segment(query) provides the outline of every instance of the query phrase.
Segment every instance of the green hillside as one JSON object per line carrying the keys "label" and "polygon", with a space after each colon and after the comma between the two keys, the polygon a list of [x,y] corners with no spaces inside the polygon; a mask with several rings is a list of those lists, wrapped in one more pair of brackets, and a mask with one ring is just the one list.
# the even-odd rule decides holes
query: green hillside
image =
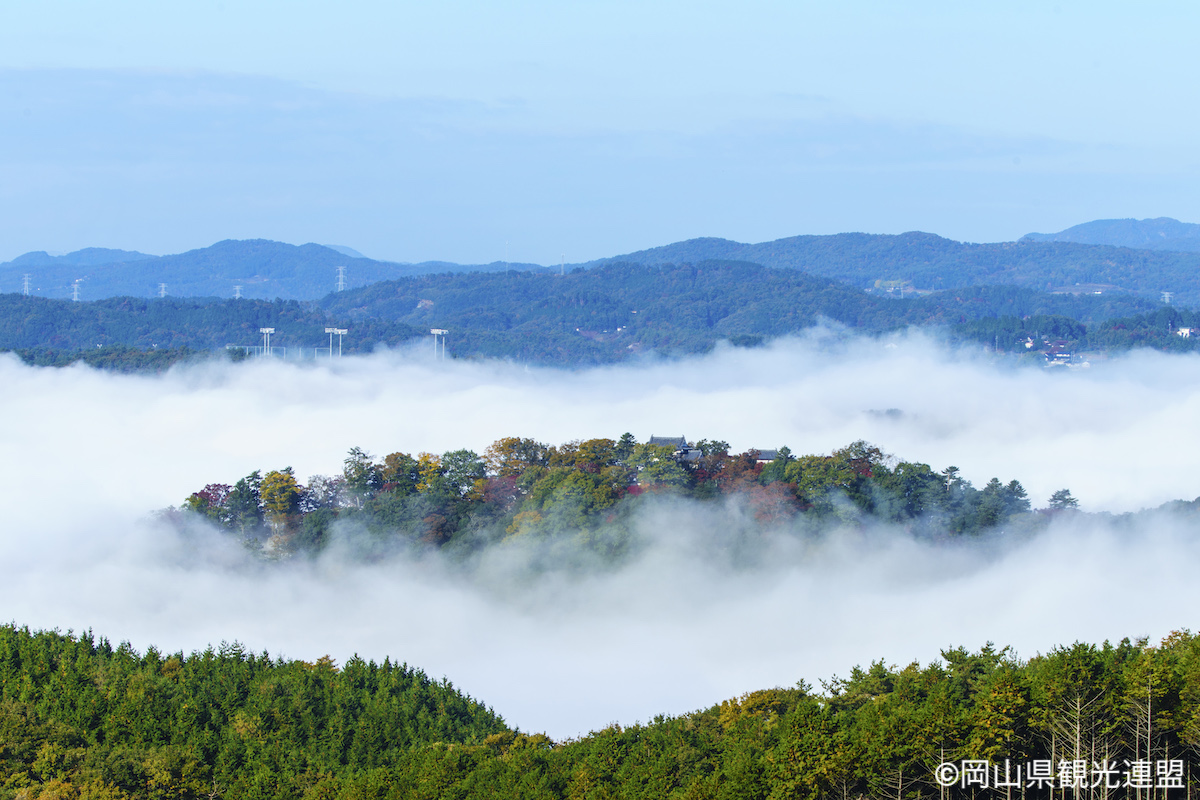
{"label": "green hillside", "polygon": [[[340,668],[329,658],[310,663],[254,655],[236,644],[187,655],[137,651],[93,637],[0,626],[0,800],[194,800],[219,797],[252,800],[601,800],[813,800],[864,797],[974,799],[1007,794],[991,788],[991,766],[997,767],[1032,799],[1054,797],[1060,780],[1099,780],[1111,800],[1189,795],[1196,787],[1197,722],[1200,718],[1200,636],[1175,632],[1155,646],[1144,640],[1097,646],[1078,642],[1023,661],[1006,648],[947,648],[931,664],[890,665],[881,660],[830,678],[819,692],[806,684],[752,691],[688,714],[605,728],[566,743],[518,733],[479,703],[405,665],[350,660]],[[986,789],[964,772],[969,759],[988,765]]]}
{"label": "green hillside", "polygon": [[449,682],[432,680],[420,670],[389,661],[379,664],[354,657],[340,667],[328,657],[315,662],[287,661],[226,644],[189,655],[160,653],[152,647],[140,654],[126,644],[115,646],[88,633],[77,636],[0,625],[0,798],[73,798],[332,797],[340,779],[405,769],[424,748],[486,743],[489,736],[511,734],[504,721],[487,707],[458,692]]}

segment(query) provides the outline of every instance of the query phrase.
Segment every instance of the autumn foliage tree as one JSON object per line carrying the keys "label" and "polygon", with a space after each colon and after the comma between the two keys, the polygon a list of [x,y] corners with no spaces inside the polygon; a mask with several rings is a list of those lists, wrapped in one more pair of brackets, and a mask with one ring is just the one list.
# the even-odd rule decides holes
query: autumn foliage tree
{"label": "autumn foliage tree", "polygon": [[307,486],[300,484],[290,468],[248,475],[233,485],[211,484],[187,498],[182,509],[239,533],[253,543],[261,531],[279,537],[270,551],[278,558],[281,548],[320,549],[340,523],[364,526],[378,542],[401,540],[468,550],[511,537],[570,536],[610,554],[622,552],[631,535],[627,522],[634,509],[656,497],[671,496],[705,502],[731,502],[745,509],[758,524],[777,530],[804,516],[820,523],[859,525],[873,520],[901,524],[932,535],[964,535],[999,529],[1030,511],[1029,501],[1019,482],[994,479],[980,490],[961,478],[955,467],[937,473],[929,465],[900,461],[861,440],[827,454],[797,455],[784,445],[768,461],[754,448],[734,455],[726,442],[706,439],[684,448],[639,442],[628,432],[617,439],[595,438],[548,445],[531,438],[507,437],[495,441],[480,455],[466,448],[439,454],[392,452],[379,460],[358,446],[350,449],[339,476],[310,476]]}

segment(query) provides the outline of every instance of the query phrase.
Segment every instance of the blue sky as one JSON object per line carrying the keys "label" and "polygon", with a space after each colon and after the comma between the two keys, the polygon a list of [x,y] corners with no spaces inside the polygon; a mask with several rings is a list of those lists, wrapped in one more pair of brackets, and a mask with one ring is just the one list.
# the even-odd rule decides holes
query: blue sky
{"label": "blue sky", "polygon": [[10,2],[0,14],[0,261],[32,249],[65,251],[91,245],[173,253],[229,237],[346,244],[380,259],[485,261],[580,261],[702,235],[757,241],[804,233],[929,231],[970,241],[1002,241],[1095,218],[1165,216],[1200,222],[1197,63],[1193,44],[1200,8],[1186,3],[736,3],[513,2],[503,3]]}

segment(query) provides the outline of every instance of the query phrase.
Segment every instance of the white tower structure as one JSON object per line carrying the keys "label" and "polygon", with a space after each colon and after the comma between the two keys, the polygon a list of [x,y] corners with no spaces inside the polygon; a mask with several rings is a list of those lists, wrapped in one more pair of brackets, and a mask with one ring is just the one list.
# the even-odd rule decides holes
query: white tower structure
{"label": "white tower structure", "polygon": [[167,294],[166,285],[165,283],[159,283],[159,289],[158,296],[163,299]]}
{"label": "white tower structure", "polygon": [[263,336],[263,355],[266,356],[270,355],[271,351],[270,344],[270,338],[271,334],[275,333],[275,329],[272,327],[264,327],[259,329]]}
{"label": "white tower structure", "polygon": [[348,329],[342,329],[334,327],[328,327],[324,330],[330,336],[329,354],[330,360],[332,357],[332,339],[334,335],[338,335],[338,352],[339,358],[342,357],[342,337],[348,333]]}
{"label": "white tower structure", "polygon": [[[430,329],[433,336],[435,360],[445,360],[445,337],[448,333],[448,330],[442,329]],[[441,340],[440,355],[439,354],[439,336]]]}
{"label": "white tower structure", "polygon": [[337,266],[337,278],[336,291],[339,292],[344,291],[345,287],[345,266]]}
{"label": "white tower structure", "polygon": [[77,303],[80,299],[79,295],[80,289],[80,284],[83,279],[76,279],[73,284],[72,295],[72,300]]}
{"label": "white tower structure", "polygon": [[234,299],[242,299],[242,293],[243,285],[236,285],[232,288],[234,288]]}
{"label": "white tower structure", "polygon": [[28,297],[31,293],[31,274],[24,274],[23,279],[23,295]]}

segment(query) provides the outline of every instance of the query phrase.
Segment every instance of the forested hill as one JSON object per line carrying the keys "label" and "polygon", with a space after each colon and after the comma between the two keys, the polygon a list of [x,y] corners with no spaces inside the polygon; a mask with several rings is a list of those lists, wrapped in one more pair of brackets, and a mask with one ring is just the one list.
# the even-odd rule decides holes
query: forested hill
{"label": "forested hill", "polygon": [[976,244],[957,242],[930,233],[912,232],[896,235],[849,233],[821,236],[799,236],[757,244],[744,244],[722,239],[700,238],[597,261],[590,265],[624,262],[650,265],[665,263],[693,263],[716,259],[737,259],[772,267],[802,270],[814,275],[844,281],[861,288],[870,288],[878,282],[907,282],[916,288],[937,290],[988,284],[1008,284],[1044,290],[1069,289],[1078,284],[1097,284],[1157,298],[1162,291],[1172,291],[1181,305],[1200,305],[1200,253],[1169,252],[1067,242],[1023,240],[1019,242]]}
{"label": "forested hill", "polygon": [[1023,662],[1006,648],[947,648],[932,663],[891,666],[881,660],[830,679],[818,693],[802,681],[789,688],[763,688],[678,717],[659,716],[646,724],[613,725],[565,743],[510,730],[487,709],[413,669],[392,663],[276,661],[232,645],[191,655],[139,652],[92,637],[0,626],[0,799],[5,800],[147,800],[223,798],[270,800],[573,800],[577,798],[759,800],[889,797],[955,800],[1010,796],[963,773],[967,760],[981,760],[998,769],[1029,800],[1064,798],[1072,781],[1103,782],[1108,800],[1189,797],[1196,788],[1196,752],[1200,745],[1200,638],[1183,630],[1154,645],[1146,641],[1060,646]]}
{"label": "forested hill", "polygon": [[[273,562],[318,554],[335,540],[352,541],[360,558],[373,559],[397,550],[436,549],[452,560],[521,543],[543,542],[557,553],[586,552],[594,570],[621,563],[647,544],[647,530],[637,523],[642,511],[664,501],[694,501],[712,515],[719,530],[754,531],[738,551],[746,557],[774,535],[798,539],[836,526],[866,527],[888,523],[935,542],[964,537],[1025,536],[1053,520],[1052,512],[1035,513],[1019,481],[994,478],[981,489],[960,477],[955,466],[938,472],[926,464],[897,460],[862,440],[827,454],[796,455],[788,448],[732,454],[726,441],[639,441],[628,432],[620,437],[550,445],[528,438],[507,437],[494,442],[482,456],[465,448],[438,454],[394,452],[379,459],[352,447],[339,474],[310,476],[305,486],[289,468],[258,470],[231,483],[209,482],[163,516],[185,527],[202,519]],[[1076,504],[1067,489],[1050,500],[1054,513]]]}
{"label": "forested hill", "polygon": [[1093,321],[1154,310],[1159,304],[1125,295],[1052,295],[1014,287],[972,287],[913,300],[896,300],[870,295],[839,282],[792,270],[777,270],[746,262],[715,261],[689,265],[608,264],[589,270],[577,269],[564,276],[515,272],[484,275],[436,275],[388,282],[327,296],[320,305],[340,318],[397,320],[417,328],[451,328],[454,345],[475,352],[537,360],[557,360],[572,353],[608,360],[636,351],[700,352],[720,339],[755,340],[796,332],[825,319],[870,332],[912,325],[951,325],[985,317],[1055,315]]}
{"label": "forested hill", "polygon": [[438,327],[451,330],[449,351],[458,356],[487,356],[558,365],[582,365],[618,361],[640,352],[701,353],[723,339],[746,345],[802,330],[824,319],[869,333],[912,325],[962,329],[966,336],[1006,347],[1028,336],[1023,330],[961,328],[973,321],[1004,317],[1014,319],[1031,334],[1058,334],[1056,328],[1070,327],[1071,341],[1079,341],[1083,325],[1142,314],[1151,337],[1130,342],[1153,346],[1197,343],[1170,335],[1169,320],[1149,321],[1160,305],[1149,300],[1118,294],[1055,295],[1014,287],[972,287],[904,300],[867,294],[845,284],[791,270],[778,270],[743,262],[708,262],[685,266],[612,264],[562,275],[514,271],[508,272],[429,275],[384,282],[329,295],[318,304],[285,301],[155,298],[119,298],[79,303],[13,294],[0,295],[0,349],[73,349],[115,346],[208,349],[261,343],[260,327],[275,327],[274,347],[327,347],[326,326],[350,329],[343,345],[347,353],[369,352],[378,345],[399,345]]}
{"label": "forested hill", "polygon": [[402,276],[452,271],[542,268],[535,265],[483,265],[463,266],[439,262],[403,264],[349,256],[324,245],[308,244],[298,246],[267,240],[225,240],[209,247],[159,257],[133,252],[92,248],[57,258],[32,252],[0,266],[0,291],[22,291],[24,275],[29,274],[32,295],[53,298],[72,298],[74,281],[79,280],[80,299],[94,300],[117,296],[157,297],[162,283],[169,295],[179,297],[234,297],[234,286],[241,286],[242,297],[268,299],[316,299],[336,288],[337,266],[344,266],[346,285],[353,287]]}
{"label": "forested hill", "polygon": [[329,657],[314,662],[284,661],[231,644],[191,654],[163,654],[152,648],[143,653],[85,634],[77,637],[0,625],[0,798],[92,798],[96,800],[131,798],[274,798],[335,797],[336,779],[404,769],[423,749],[485,744],[493,735],[510,744],[516,736],[489,708],[456,691],[448,681],[433,681],[420,670],[389,661],[379,664],[354,657],[340,667]]}

